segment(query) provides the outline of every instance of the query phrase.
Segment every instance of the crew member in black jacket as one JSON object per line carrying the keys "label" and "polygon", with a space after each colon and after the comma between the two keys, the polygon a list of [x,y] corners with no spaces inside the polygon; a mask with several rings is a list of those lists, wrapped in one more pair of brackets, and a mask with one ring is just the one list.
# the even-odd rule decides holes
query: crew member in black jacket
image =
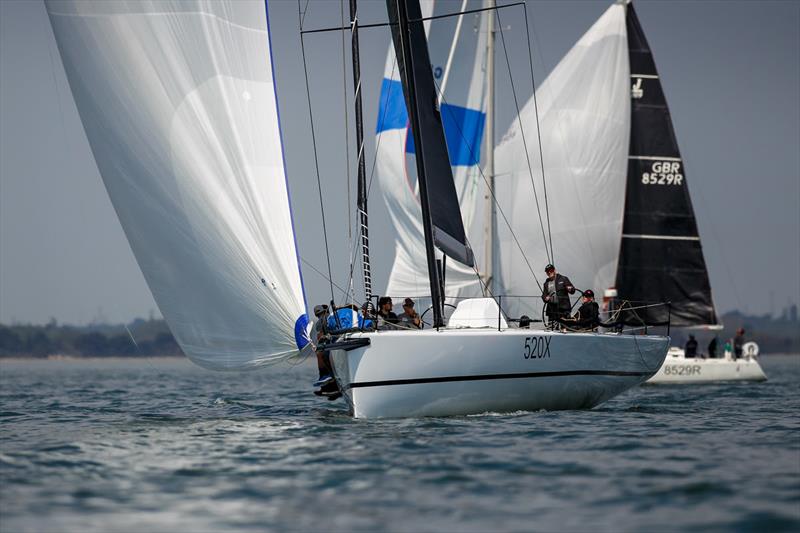
{"label": "crew member in black jacket", "polygon": [[542,299],[546,304],[546,314],[548,318],[548,322],[552,325],[562,319],[569,317],[571,306],[569,295],[574,294],[575,289],[568,277],[558,274],[554,265],[548,264],[545,268],[545,272],[548,277],[543,286]]}
{"label": "crew member in black jacket", "polygon": [[583,294],[583,303],[573,317],[577,329],[592,330],[600,325],[599,306],[594,300],[594,294],[592,290],[586,290]]}

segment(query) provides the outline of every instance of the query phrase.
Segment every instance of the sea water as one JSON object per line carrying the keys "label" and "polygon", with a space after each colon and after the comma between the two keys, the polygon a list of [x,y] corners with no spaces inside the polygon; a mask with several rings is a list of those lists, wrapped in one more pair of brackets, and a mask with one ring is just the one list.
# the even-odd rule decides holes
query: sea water
{"label": "sea water", "polygon": [[799,531],[800,519],[800,356],[763,356],[762,360],[769,382],[637,387],[593,410],[397,420],[353,420],[342,401],[330,402],[310,394],[316,371],[311,362],[247,373],[212,373],[179,359],[0,361],[0,531],[36,531],[387,530],[398,531],[439,530],[649,531],[700,528],[712,531]]}

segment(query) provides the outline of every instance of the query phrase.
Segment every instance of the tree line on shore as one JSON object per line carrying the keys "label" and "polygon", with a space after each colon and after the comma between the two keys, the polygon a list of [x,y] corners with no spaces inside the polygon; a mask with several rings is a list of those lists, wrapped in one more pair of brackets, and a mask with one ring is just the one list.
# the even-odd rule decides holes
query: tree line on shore
{"label": "tree line on shore", "polygon": [[0,325],[0,357],[46,357],[56,355],[80,357],[108,357],[171,356],[183,354],[164,320],[156,319],[137,319],[126,325],[95,324],[83,326],[59,325],[54,319],[45,325]]}

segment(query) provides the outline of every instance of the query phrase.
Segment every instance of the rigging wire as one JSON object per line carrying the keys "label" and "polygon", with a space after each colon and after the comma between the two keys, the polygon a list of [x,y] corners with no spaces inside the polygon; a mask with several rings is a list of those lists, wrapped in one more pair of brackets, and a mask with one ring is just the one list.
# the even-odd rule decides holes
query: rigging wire
{"label": "rigging wire", "polygon": [[[486,185],[487,189],[490,193],[493,201],[509,230],[538,287],[541,291],[542,286],[538,279],[509,221],[501,207],[493,189],[490,186],[489,181],[486,177],[480,165],[477,165],[478,170]],[[465,145],[470,152],[470,156],[474,159],[475,155],[472,145],[466,138],[458,122],[452,114],[452,111],[449,111],[454,120],[453,120]],[[436,80],[434,78],[434,82],[443,104],[448,104],[442,93]],[[476,269],[476,273],[480,278],[480,274]]]}
{"label": "rigging wire", "polygon": [[324,279],[333,285],[342,292],[343,295],[347,296],[347,289],[342,288],[342,287],[335,283],[332,279],[328,277],[311,263],[305,259],[301,257],[301,261]]}
{"label": "rigging wire", "polygon": [[[348,117],[347,94],[346,55],[345,33],[340,31],[341,38],[342,64],[343,98],[345,140],[345,150],[347,194],[346,200],[348,217],[348,249],[353,243],[352,229],[354,221],[352,213],[351,190],[351,175],[349,151],[349,122]],[[355,300],[353,277],[350,275],[348,286],[350,299]],[[342,27],[345,23],[344,0],[340,0],[340,13]],[[353,272],[353,259],[351,256],[350,261],[350,271]]]}
{"label": "rigging wire", "polygon": [[[374,178],[378,155],[382,137],[383,129],[378,134],[375,152],[373,159],[372,166],[368,183],[366,196],[368,200],[373,178]],[[353,244],[350,255],[351,257],[349,277],[352,283],[353,276],[357,251],[357,244]],[[383,124],[385,120],[389,107],[388,105],[384,107],[384,113],[380,118],[379,124]],[[393,79],[394,74],[396,67],[396,58],[393,57],[391,75],[390,73],[389,80]],[[391,96],[392,84],[390,84],[386,98],[387,102]]]}
{"label": "rigging wire", "polygon": [[[303,34],[301,33],[300,37],[306,89],[310,123],[316,175],[323,232],[328,273],[328,277],[330,284],[331,299],[334,300],[334,290],[328,240],[325,214],[320,175],[312,107],[311,102],[309,81]],[[300,9],[300,0],[298,0],[298,14],[301,31],[305,14]],[[308,0],[305,7],[308,8]]]}
{"label": "rigging wire", "polygon": [[[548,65],[541,51],[542,49],[535,26],[535,19],[530,22],[532,30],[529,34],[529,49],[535,49],[541,65],[543,69],[548,70]],[[573,180],[573,193],[579,205],[578,213],[584,226],[588,226],[584,212],[583,202],[575,184]],[[593,239],[587,238],[585,242],[587,244],[592,263],[596,272],[600,270],[597,260],[597,255]],[[565,142],[567,135],[564,128],[564,122],[561,116],[557,114],[555,120],[557,131],[560,135],[560,141]],[[572,156],[570,150],[565,153],[570,174],[574,176],[576,174],[570,169],[574,168]],[[552,90],[545,84],[538,88],[541,92],[546,88],[551,95],[551,99],[555,97]],[[531,47],[530,44],[531,36],[535,46]],[[549,209],[548,212],[548,225],[550,224],[549,219]],[[553,253],[551,240],[551,254]],[[548,202],[546,196],[544,201]],[[526,13],[526,23],[528,18]]]}
{"label": "rigging wire", "polygon": [[[545,169],[544,168],[543,153],[540,124],[533,64],[531,42],[531,34],[529,26],[526,0],[523,4],[524,16],[525,18],[529,60],[532,88],[532,96],[537,126],[537,136],[543,185],[545,209],[548,231],[548,235],[550,242],[550,249],[551,263],[555,263],[548,200]],[[498,10],[497,14],[499,23],[499,12]]]}
{"label": "rigging wire", "polygon": [[[542,217],[541,209],[533,175],[532,166],[520,114],[520,109],[513,79],[513,75],[511,71],[510,62],[506,45],[502,23],[499,17],[499,11],[495,10],[495,15],[497,19],[501,37],[502,44],[512,89],[512,94],[517,114],[517,120],[519,124],[521,137],[531,180],[537,212],[542,232],[545,250],[549,262],[552,263],[552,256],[551,252],[548,248],[548,240],[545,231],[545,226]],[[537,130],[539,129],[537,118]]]}

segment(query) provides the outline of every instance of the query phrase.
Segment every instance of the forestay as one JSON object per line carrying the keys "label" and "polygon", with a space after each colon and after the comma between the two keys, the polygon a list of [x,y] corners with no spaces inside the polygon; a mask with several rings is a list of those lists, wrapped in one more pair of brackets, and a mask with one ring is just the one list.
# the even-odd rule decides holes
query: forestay
{"label": "forestay", "polygon": [[295,354],[307,341],[307,319],[285,174],[265,1],[222,0],[86,2],[72,1],[47,1],[47,9],[80,117],[104,182],[139,265],[159,307],[182,349],[194,362],[211,369],[239,369],[274,362]]}
{"label": "forestay", "polygon": [[[454,182],[459,200],[464,226],[476,257],[481,258],[483,219],[479,204],[485,193],[485,185],[478,168],[485,122],[485,34],[483,18],[490,15],[464,15],[457,33],[458,18],[454,18],[425,22],[434,77],[439,89],[444,91],[440,106]],[[395,257],[385,293],[398,296],[427,294],[429,290],[419,195],[414,159],[415,147],[410,128],[394,47],[390,42],[381,89],[376,131],[377,160],[376,171],[386,204],[397,232],[395,240]],[[474,269],[453,261],[448,261],[446,274],[447,294],[480,295],[480,284]],[[434,12],[434,2],[422,0],[423,17],[429,17]],[[458,4],[449,5],[450,12]]]}
{"label": "forestay", "polygon": [[[629,77],[624,5],[614,4],[583,36],[555,68],[536,92],[549,207],[549,216],[554,246],[554,262],[582,289],[601,290],[613,285],[619,254],[624,205],[630,120]],[[500,271],[500,294],[533,295],[538,289],[527,262],[539,277],[548,260],[546,246],[538,220],[531,177],[522,136],[523,131],[544,220],[543,183],[539,162],[536,110],[532,99],[525,106],[496,149],[496,193],[499,204],[519,241],[518,247],[504,221],[497,222]],[[513,316],[539,310],[515,304],[503,308]]]}

